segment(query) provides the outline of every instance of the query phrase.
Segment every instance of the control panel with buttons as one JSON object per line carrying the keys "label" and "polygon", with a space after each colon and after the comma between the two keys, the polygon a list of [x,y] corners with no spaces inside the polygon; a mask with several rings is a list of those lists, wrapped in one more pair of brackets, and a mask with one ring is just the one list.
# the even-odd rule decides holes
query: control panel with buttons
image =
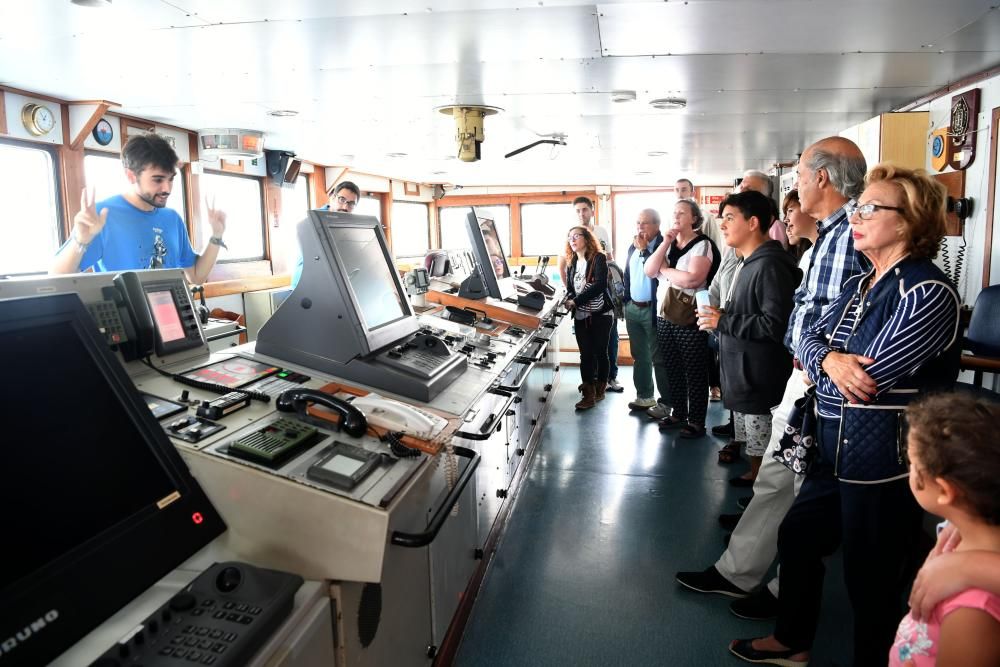
{"label": "control panel with buttons", "polygon": [[254,567],[244,563],[227,562],[213,564],[186,588],[119,640],[93,663],[91,667],[115,667],[140,664],[146,667],[163,667],[183,665],[209,665],[217,667],[246,664],[291,612],[295,594],[304,581],[297,575]]}
{"label": "control panel with buttons", "polygon": [[225,426],[200,417],[187,415],[163,424],[167,435],[189,442],[195,443],[226,428]]}

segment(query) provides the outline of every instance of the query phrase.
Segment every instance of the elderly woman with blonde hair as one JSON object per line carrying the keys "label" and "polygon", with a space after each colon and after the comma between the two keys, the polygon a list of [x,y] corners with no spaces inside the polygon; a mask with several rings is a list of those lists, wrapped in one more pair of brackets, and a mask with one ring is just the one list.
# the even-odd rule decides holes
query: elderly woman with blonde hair
{"label": "elderly woman with blonde hair", "polygon": [[845,582],[854,613],[854,665],[885,664],[898,621],[904,613],[904,593],[919,563],[918,542],[923,514],[909,490],[903,414],[907,404],[918,395],[950,389],[957,378],[959,297],[947,276],[932,262],[945,232],[946,188],[923,172],[883,163],[868,172],[865,189],[849,217],[854,246],[871,264],[871,269],[846,281],[840,296],[818,322],[801,336],[797,355],[815,388],[818,446],[800,493],[779,528],[780,592],[775,633],[765,638],[732,642],[730,651],[747,661],[805,665],[816,630],[823,588],[823,559],[842,545]]}

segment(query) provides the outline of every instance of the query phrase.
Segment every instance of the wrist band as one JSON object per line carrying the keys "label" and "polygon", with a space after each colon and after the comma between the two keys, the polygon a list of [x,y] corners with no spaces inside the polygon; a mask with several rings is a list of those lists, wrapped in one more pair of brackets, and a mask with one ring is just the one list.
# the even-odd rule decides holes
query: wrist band
{"label": "wrist band", "polygon": [[221,237],[211,236],[208,243],[219,246],[228,250],[228,246],[226,245]]}
{"label": "wrist band", "polygon": [[74,231],[71,236],[79,251],[82,254],[86,252],[90,244],[89,242],[87,243],[81,242]]}

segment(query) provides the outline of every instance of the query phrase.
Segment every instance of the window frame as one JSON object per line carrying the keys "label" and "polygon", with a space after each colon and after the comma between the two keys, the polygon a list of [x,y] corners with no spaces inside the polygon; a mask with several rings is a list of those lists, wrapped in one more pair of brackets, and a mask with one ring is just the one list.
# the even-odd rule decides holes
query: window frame
{"label": "window frame", "polygon": [[[596,191],[561,191],[549,192],[448,196],[435,202],[435,208],[458,206],[500,206],[505,205],[510,207],[510,224],[511,238],[508,253],[514,264],[537,265],[539,256],[525,256],[522,252],[522,234],[520,210],[520,204],[551,203],[570,203],[579,196],[587,197],[596,203],[598,199]],[[436,247],[440,248],[440,229],[438,229],[434,241]],[[595,210],[594,222],[599,224],[598,210]]]}
{"label": "window frame", "polygon": [[429,202],[400,199],[393,199],[391,203],[392,208],[390,218],[392,222],[391,230],[395,232],[397,221],[395,213],[395,207],[397,204],[408,205],[416,205],[423,206],[425,211],[425,233],[424,240],[428,246],[419,254],[398,254],[396,247],[395,249],[396,233],[392,234],[393,238],[391,248],[394,261],[407,260],[423,257],[427,250],[432,249],[433,241],[432,237],[431,212],[432,207]]}
{"label": "window frame", "polygon": [[[647,194],[662,194],[673,195],[676,199],[676,188],[672,186],[665,186],[658,188],[624,189],[620,190],[613,190],[609,202],[609,207],[611,218],[611,233],[612,245],[614,246],[616,240],[618,225],[620,221],[617,218],[617,207],[616,198],[620,195]],[[665,229],[670,223],[673,214],[673,210],[665,211],[658,210],[661,220],[661,230]],[[622,251],[622,258],[624,258],[628,250],[629,245],[625,245]],[[616,261],[619,255],[616,248],[615,253]],[[697,197],[698,188],[696,186],[695,193]],[[627,221],[622,224],[629,224]]]}
{"label": "window frame", "polygon": [[[267,227],[268,221],[265,199],[265,183],[264,178],[254,175],[242,174],[207,168],[201,174],[254,181],[258,184],[259,192],[260,228],[263,256],[245,257],[230,259],[218,259],[215,265],[235,265],[253,262],[270,262],[270,241]],[[200,214],[201,201],[193,203],[192,208],[198,213],[197,224],[209,224],[207,220],[203,220]],[[199,178],[198,188],[199,196],[203,200],[206,195],[204,184]],[[197,242],[194,226],[190,224],[189,229],[193,242]]]}
{"label": "window frame", "polygon": [[[67,219],[65,210],[62,174],[62,163],[59,145],[45,142],[37,142],[22,140],[11,137],[0,135],[0,145],[10,145],[14,147],[39,150],[48,153],[51,159],[53,191],[55,199],[55,217],[57,245],[56,251],[64,244],[69,237],[72,222]],[[14,277],[19,276],[44,275],[48,270],[43,270],[38,272],[16,273],[0,273],[0,276]]]}

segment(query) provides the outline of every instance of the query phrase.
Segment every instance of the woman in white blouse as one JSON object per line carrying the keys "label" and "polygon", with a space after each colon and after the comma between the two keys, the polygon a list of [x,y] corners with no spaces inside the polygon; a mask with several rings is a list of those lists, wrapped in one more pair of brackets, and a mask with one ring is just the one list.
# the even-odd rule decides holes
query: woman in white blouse
{"label": "woman in white blouse", "polygon": [[[679,436],[683,438],[698,438],[705,434],[705,418],[708,400],[708,361],[707,332],[700,331],[695,323],[679,324],[664,318],[662,308],[657,319],[657,337],[667,371],[672,413],[660,421],[660,430],[680,428]],[[707,287],[720,262],[720,254],[713,242],[699,231],[704,218],[697,204],[690,200],[680,200],[675,204],[673,223],[664,233],[664,241],[644,264],[646,275],[659,280],[656,298],[656,304],[664,304],[671,287],[689,295]]]}

